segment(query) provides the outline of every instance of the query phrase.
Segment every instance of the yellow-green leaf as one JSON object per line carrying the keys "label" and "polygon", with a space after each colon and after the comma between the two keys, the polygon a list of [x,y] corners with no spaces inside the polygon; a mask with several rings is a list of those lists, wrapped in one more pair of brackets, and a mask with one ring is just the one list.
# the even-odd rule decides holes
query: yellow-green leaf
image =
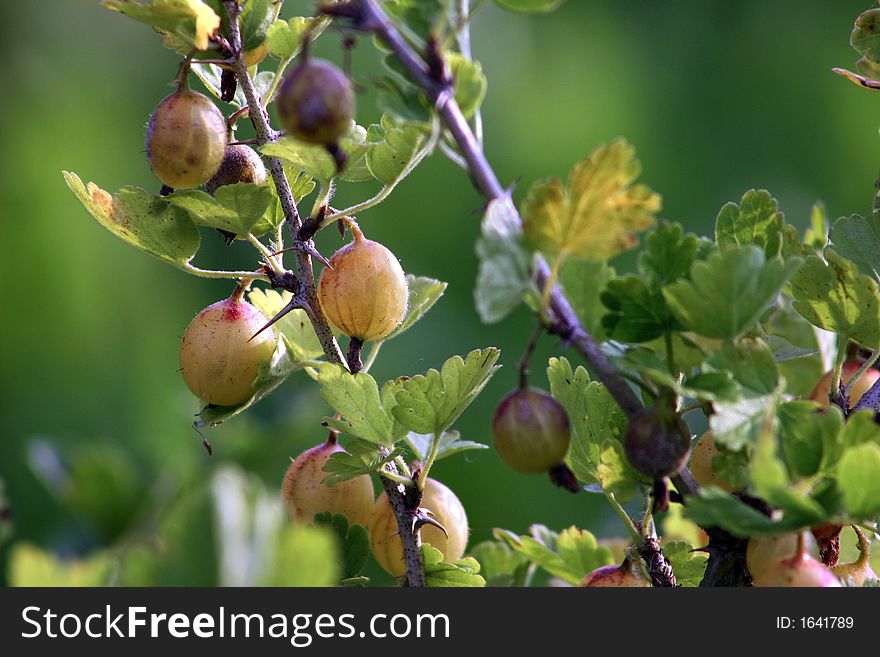
{"label": "yellow-green leaf", "polygon": [[624,140],[620,139],[596,149],[590,157],[577,164],[572,170],[566,187],[558,178],[536,183],[531,189],[522,207],[525,235],[535,248],[554,255],[572,256],[587,260],[602,261],[637,246],[636,234],[651,227],[661,206],[661,197],[644,185],[633,184],[640,174],[641,168],[633,147]]}
{"label": "yellow-green leaf", "polygon": [[220,25],[221,19],[211,7],[201,0],[154,0],[148,3],[138,2],[134,0],[104,0],[103,5],[153,27],[158,31],[176,36],[191,42],[198,50],[207,50],[209,43],[209,38]]}

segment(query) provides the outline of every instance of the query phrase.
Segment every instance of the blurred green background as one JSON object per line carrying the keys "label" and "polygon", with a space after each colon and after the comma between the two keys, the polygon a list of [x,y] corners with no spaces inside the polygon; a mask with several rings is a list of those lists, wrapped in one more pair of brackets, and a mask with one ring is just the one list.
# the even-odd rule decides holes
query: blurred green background
{"label": "blurred green background", "polygon": [[[190,424],[198,406],[176,372],[179,335],[196,311],[230,292],[230,284],[194,279],[133,250],[97,226],[65,187],[60,171],[67,168],[111,191],[127,183],[158,190],[143,153],[144,121],[167,92],[178,61],[151,30],[87,0],[34,0],[7,8],[0,24],[0,59],[5,63],[0,118],[0,296],[0,471],[15,517],[14,541],[29,541],[66,556],[87,553],[133,527],[158,498],[173,496],[177,483],[206,478],[223,463],[237,462],[275,488],[291,457],[325,437],[319,420],[327,411],[308,377],[296,374],[267,401],[207,434],[216,452],[209,458]],[[699,232],[710,231],[719,207],[752,187],[768,188],[779,200],[790,222],[804,227],[813,201],[823,199],[832,217],[868,210],[880,161],[877,133],[880,99],[832,74],[831,66],[851,67],[856,56],[847,43],[852,22],[868,0],[712,0],[572,0],[555,14],[528,18],[487,7],[474,22],[474,51],[490,81],[484,108],[487,153],[504,184],[515,185],[518,199],[535,179],[565,173],[599,143],[621,134],[637,146],[644,168],[642,180],[664,195],[664,216]],[[465,438],[491,443],[489,428],[495,402],[514,385],[515,367],[532,325],[524,309],[497,326],[481,326],[472,301],[480,201],[463,172],[439,155],[418,169],[385,204],[359,217],[367,233],[395,250],[407,271],[449,281],[446,296],[415,329],[386,346],[373,372],[378,380],[422,371],[478,346],[501,347],[505,366],[457,425]],[[536,521],[558,530],[575,523],[605,537],[623,534],[601,497],[555,490],[543,477],[526,477],[506,469],[491,449],[441,461],[434,474],[454,489],[468,510],[474,543],[485,539],[497,525],[522,533]],[[241,244],[228,251],[208,233],[197,262],[251,267],[253,252]],[[362,39],[354,53],[354,75],[366,87],[379,65],[370,43]],[[72,462],[95,486],[65,503],[65,470]],[[340,62],[339,36],[322,36],[321,53]],[[80,511],[110,492],[114,498],[100,518]],[[348,185],[339,203],[366,198],[374,188]],[[361,99],[360,123],[375,121],[378,116],[369,94]],[[313,3],[288,0],[282,16],[308,13]],[[539,346],[538,364],[560,348],[546,337]],[[326,234],[318,245],[328,254],[340,245],[338,234]],[[0,583],[5,583],[7,546],[0,550]],[[541,366],[533,382],[546,386]],[[626,270],[632,257],[614,264]]]}

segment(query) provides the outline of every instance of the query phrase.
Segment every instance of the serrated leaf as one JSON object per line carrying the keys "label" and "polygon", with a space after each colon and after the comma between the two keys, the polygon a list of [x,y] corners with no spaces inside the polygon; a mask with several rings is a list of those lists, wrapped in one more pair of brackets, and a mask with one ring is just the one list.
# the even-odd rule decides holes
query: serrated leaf
{"label": "serrated leaf", "polygon": [[601,297],[602,302],[610,311],[602,317],[602,326],[611,338],[624,342],[647,342],[663,336],[668,331],[680,330],[682,326],[672,314],[661,291],[657,289],[650,289],[641,277],[631,275],[609,281]]}
{"label": "serrated leaf", "polygon": [[661,287],[688,276],[692,264],[698,256],[700,241],[694,234],[685,233],[681,224],[660,220],[654,228],[645,235],[643,248],[638,259],[638,267],[648,286]]}
{"label": "serrated leaf", "polygon": [[348,519],[342,514],[319,513],[314,516],[314,524],[331,528],[336,533],[338,543],[341,547],[343,560],[343,579],[349,579],[359,575],[366,565],[370,554],[370,547],[368,534],[366,528],[359,524],[349,524]]}
{"label": "serrated leaf", "polygon": [[716,220],[715,234],[718,245],[724,250],[732,246],[755,245],[761,248],[768,259],[781,254],[782,246],[782,231],[784,219],[777,202],[766,190],[753,190],[745,193],[739,205],[732,203],[726,204],[719,213]]}
{"label": "serrated leaf", "polygon": [[496,4],[508,10],[519,13],[531,14],[552,12],[566,2],[566,0],[495,0]]}
{"label": "serrated leaf", "polygon": [[599,546],[594,536],[589,531],[579,529],[573,526],[558,534],[541,525],[531,525],[529,536],[519,536],[510,531],[496,528],[493,532],[494,537],[506,544],[552,575],[560,578],[573,585],[578,585],[585,575],[598,567],[610,564],[612,560],[611,552],[607,547]]}
{"label": "serrated leaf", "polygon": [[376,444],[365,440],[355,439],[347,441],[344,451],[338,451],[332,454],[321,470],[330,474],[321,481],[329,486],[364,475],[369,475],[380,470],[385,465],[404,452],[400,449],[396,449],[383,455]]}
{"label": "serrated leaf", "polygon": [[224,406],[208,405],[202,409],[193,425],[196,429],[216,426],[227,420],[240,414],[274,391],[291,373],[302,368],[300,364],[293,361],[291,357],[291,349],[285,336],[280,334],[275,349],[269,363],[261,366],[258,374],[252,385],[254,392],[252,396],[240,404],[233,406]]}
{"label": "serrated leaf", "polygon": [[784,262],[779,256],[766,261],[764,252],[754,245],[743,247],[733,247],[722,253],[713,253],[705,262],[696,262],[691,269],[690,280],[680,280],[664,288],[663,293],[672,312],[683,325],[704,337],[723,339],[735,339],[755,325],[763,313],[774,301],[788,278],[797,271],[802,262],[799,258],[792,258]]}
{"label": "serrated leaf", "polygon": [[843,428],[843,418],[840,412],[822,412],[815,402],[799,400],[781,404],[778,410],[779,428],[779,439],[786,462],[791,470],[796,476],[805,477],[815,474],[821,467],[825,453],[825,442],[835,443]]}
{"label": "serrated leaf", "polygon": [[838,467],[837,484],[842,493],[845,507],[852,516],[858,518],[868,518],[880,514],[880,445],[873,443],[866,443],[846,450],[840,460]]}
{"label": "serrated leaf", "polygon": [[311,31],[313,38],[317,37],[327,22],[317,18],[299,17],[294,17],[286,20],[280,19],[273,22],[267,31],[266,40],[270,54],[274,57],[283,61],[293,58],[300,52],[307,34]]}
{"label": "serrated leaf", "polygon": [[418,277],[407,273],[406,278],[408,286],[408,302],[406,314],[395,330],[383,339],[387,341],[396,337],[407,330],[424,316],[442,296],[447,287],[447,283],[427,277]]}
{"label": "serrated leaf", "polygon": [[387,412],[380,397],[377,383],[369,374],[361,373],[353,375],[339,365],[325,364],[319,369],[318,382],[321,386],[322,397],[333,410],[340,415],[340,419],[326,419],[328,425],[349,435],[374,443],[391,446],[395,440],[393,419]]}
{"label": "serrated leaf", "polygon": [[[284,334],[291,359],[295,363],[313,360],[323,355],[323,349],[311,323],[304,310],[294,309],[273,325],[273,329]],[[287,305],[292,296],[288,291],[280,292],[269,289],[253,289],[248,294],[248,299],[266,318],[272,318]]]}
{"label": "serrated leaf", "polygon": [[497,586],[510,585],[515,581],[517,572],[523,564],[529,563],[528,559],[522,554],[513,550],[508,544],[496,541],[488,540],[477,544],[469,551],[469,555],[477,560],[481,565],[480,574],[487,579],[487,586]]}
{"label": "serrated leaf", "polygon": [[776,390],[779,379],[778,368],[773,354],[768,345],[764,340],[753,338],[742,338],[735,343],[731,342],[725,342],[720,349],[711,355],[708,362],[717,370],[729,372],[739,384],[747,397],[764,396],[772,393]]}
{"label": "serrated leaf", "polygon": [[268,30],[273,23],[280,8],[274,0],[249,0],[243,6],[239,19],[241,40],[243,51],[249,51],[260,47],[266,40]]}
{"label": "serrated leaf", "polygon": [[621,252],[635,247],[637,243],[636,233],[644,231],[654,223],[654,214],[660,210],[661,197],[642,184],[633,184],[642,170],[633,147],[623,140],[617,140],[594,150],[590,157],[575,165],[565,187],[557,178],[537,183],[530,189],[521,209],[525,234],[530,243],[539,250],[562,257],[571,256],[587,260],[604,261]]}
{"label": "serrated leaf", "polygon": [[559,281],[568,299],[579,318],[585,330],[593,336],[598,342],[602,342],[606,337],[602,322],[606,309],[601,300],[601,295],[605,291],[608,281],[614,278],[616,272],[604,262],[592,262],[571,259],[565,263],[560,273]]}
{"label": "serrated leaf", "polygon": [[[464,451],[483,449],[488,449],[489,445],[471,441],[461,440],[459,432],[455,431],[446,431],[441,434],[436,460],[457,454]],[[404,438],[418,460],[423,463],[427,461],[434,438],[433,434],[420,434],[410,431]]]}
{"label": "serrated leaf", "polygon": [[387,114],[402,123],[427,124],[431,118],[431,109],[423,92],[413,85],[396,77],[386,75],[373,81],[377,91],[376,103],[383,113]]}
{"label": "serrated leaf", "polygon": [[138,2],[134,0],[103,0],[102,4],[108,8],[122,13],[134,19],[147,24],[159,31],[170,34],[191,44],[200,50],[207,50],[209,43],[209,38],[220,25],[220,18],[213,9],[201,0],[154,0],[148,3]]}
{"label": "serrated leaf", "polygon": [[[274,142],[268,143],[261,147],[261,152],[267,156],[274,157],[320,181],[329,181],[337,175],[335,160],[323,146],[307,144],[286,135]],[[345,168],[340,177],[353,182],[369,179],[361,173],[363,159],[371,146],[366,143],[366,131],[363,127],[353,124],[350,132],[340,140],[340,147],[346,156]]]}
{"label": "serrated leaf", "polygon": [[566,358],[550,358],[547,370],[552,395],[566,410],[571,423],[572,439],[567,461],[578,479],[588,484],[597,483],[625,500],[632,495],[639,477],[623,456],[621,440],[627,425],[625,416],[602,384],[592,381],[584,368],[580,366],[574,371]]}
{"label": "serrated leaf", "polygon": [[482,390],[497,368],[496,363],[500,355],[500,350],[493,347],[471,351],[464,359],[459,356],[454,356],[445,362],[440,371],[432,369],[422,375],[395,380],[394,396],[396,404],[391,410],[395,419],[408,430],[423,434],[440,434],[450,427]]}
{"label": "serrated leaf", "polygon": [[749,538],[757,536],[772,536],[797,530],[804,526],[798,518],[790,518],[772,519],[747,505],[737,498],[713,486],[701,487],[699,494],[688,499],[688,504],[684,507],[685,515],[702,527],[721,527],[741,538]]}
{"label": "serrated leaf", "polygon": [[827,248],[824,253],[827,263],[817,256],[809,256],[802,267],[792,278],[790,284],[794,300],[794,308],[806,319],[819,328],[847,336],[860,343],[873,348],[880,344],[880,290],[876,281],[870,277],[859,273],[853,263],[837,254],[833,248]]}
{"label": "serrated leaf", "polygon": [[223,230],[240,235],[248,234],[254,225],[263,217],[276,197],[268,186],[243,183],[222,186],[217,189],[213,197],[202,190],[189,190],[176,192],[166,197],[170,203],[186,211],[195,224]]}
{"label": "serrated leaf", "polygon": [[708,557],[704,554],[699,552],[694,552],[692,546],[682,541],[663,544],[663,554],[669,562],[675,574],[677,585],[683,587],[695,587],[699,586],[705,572]]}
{"label": "serrated leaf", "polygon": [[480,107],[486,94],[488,82],[479,62],[469,59],[458,52],[448,52],[445,58],[453,77],[454,91],[454,97],[466,119],[471,119]]}
{"label": "serrated leaf", "polygon": [[125,186],[113,196],[90,181],[87,188],[76,174],[64,171],[64,177],[68,186],[90,214],[105,228],[118,237],[139,249],[163,261],[185,270],[192,270],[190,263],[201,243],[198,230],[185,211],[179,209],[160,197],[152,197],[142,189]]}
{"label": "serrated leaf", "polygon": [[530,276],[531,256],[524,246],[524,240],[518,214],[509,196],[490,201],[481,223],[481,236],[476,243],[476,252],[479,258],[479,267],[474,295],[476,307],[483,323],[496,323],[505,317],[521,302],[528,291],[533,287]]}
{"label": "serrated leaf", "polygon": [[831,227],[830,238],[837,253],[855,263],[863,274],[876,277],[880,271],[880,228],[877,224],[877,218],[867,219],[858,215],[839,218]]}
{"label": "serrated leaf", "polygon": [[[285,214],[274,185],[269,187],[272,192],[273,199],[263,216],[250,228],[253,236],[257,237],[274,230],[284,222]],[[298,204],[315,189],[315,182],[307,175],[288,166],[283,166],[295,201]]]}
{"label": "serrated leaf", "polygon": [[466,557],[453,563],[443,563],[443,555],[440,551],[428,544],[423,544],[421,548],[427,586],[432,587],[484,587],[486,583],[484,578],[479,573],[481,564],[475,559]]}
{"label": "serrated leaf", "polygon": [[370,174],[385,185],[395,184],[406,172],[425,140],[425,133],[415,125],[396,126],[389,117],[383,116],[380,124],[371,125],[366,134],[366,141],[370,146],[365,155],[365,162]]}

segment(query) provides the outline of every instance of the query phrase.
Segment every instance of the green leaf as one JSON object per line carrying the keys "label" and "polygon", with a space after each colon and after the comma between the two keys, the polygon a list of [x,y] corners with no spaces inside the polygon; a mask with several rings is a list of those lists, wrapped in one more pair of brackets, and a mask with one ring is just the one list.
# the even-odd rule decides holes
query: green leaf
{"label": "green leaf", "polygon": [[223,230],[240,235],[244,235],[251,232],[252,228],[265,214],[275,198],[269,186],[243,183],[222,186],[217,189],[213,197],[202,190],[189,190],[177,192],[166,197],[170,203],[187,211],[195,224]]}
{"label": "green leaf", "polygon": [[804,243],[817,250],[823,250],[827,245],[829,234],[827,211],[824,205],[821,201],[817,201],[812,207],[810,220],[810,227],[805,231],[804,238]]}
{"label": "green leaf", "polygon": [[[436,460],[457,454],[464,451],[472,450],[489,449],[488,445],[476,442],[461,440],[459,432],[455,431],[446,431],[441,434]],[[423,463],[427,461],[433,441],[433,434],[420,434],[410,431],[405,437],[406,442],[415,454],[417,460]]]}
{"label": "green leaf", "polygon": [[365,161],[370,175],[386,185],[394,184],[404,177],[425,140],[424,132],[418,127],[412,124],[396,126],[388,116],[383,116],[380,124],[374,124],[369,127],[366,134],[366,140],[370,147],[366,152]]}
{"label": "green leaf", "polygon": [[261,366],[258,374],[253,384],[254,393],[249,399],[236,406],[223,406],[209,405],[203,408],[193,425],[196,429],[216,426],[227,420],[240,414],[274,391],[292,372],[301,369],[302,365],[293,361],[291,357],[292,349],[283,333],[279,337],[274,351],[269,363]]}
{"label": "green leaf", "polygon": [[572,169],[567,185],[555,178],[533,184],[522,204],[521,210],[524,231],[529,243],[539,250],[560,257],[571,256],[592,261],[606,261],[617,254],[635,247],[637,243],[636,233],[646,230],[654,223],[654,216],[661,206],[661,197],[642,184],[633,184],[641,172],[641,166],[635,155],[635,149],[625,141],[619,139],[607,145],[602,145]]}
{"label": "green leaf", "polygon": [[279,19],[273,22],[267,31],[266,40],[270,54],[274,57],[283,61],[289,60],[298,54],[303,46],[306,35],[312,30],[312,38],[316,37],[321,33],[326,22],[318,18],[294,17],[287,20]]}
{"label": "green leaf", "polygon": [[779,439],[786,462],[795,476],[806,477],[818,472],[823,462],[826,442],[833,444],[843,428],[843,418],[841,413],[831,411],[823,413],[815,402],[799,400],[782,403],[778,409],[779,429]]}
{"label": "green leaf", "polygon": [[427,125],[431,119],[431,108],[423,92],[413,85],[394,76],[385,75],[373,81],[377,91],[376,104],[382,112],[392,117],[397,122]]}
{"label": "green leaf", "polygon": [[688,503],[684,508],[686,516],[702,527],[721,527],[741,538],[749,538],[757,536],[770,536],[793,531],[804,526],[798,518],[790,518],[772,519],[747,505],[737,498],[713,486],[701,487],[699,494],[688,499]]}
{"label": "green leaf", "polygon": [[766,190],[757,191],[753,189],[745,193],[740,204],[728,203],[721,210],[716,220],[715,234],[718,245],[724,250],[733,246],[756,245],[764,251],[767,259],[780,255],[782,247],[782,231],[784,219],[777,202]]}
{"label": "green leaf", "polygon": [[664,545],[662,552],[671,565],[676,578],[677,585],[683,587],[698,587],[704,575],[708,558],[704,553],[694,552],[691,545],[683,541],[676,541]]}
{"label": "green leaf", "polygon": [[258,48],[265,42],[268,30],[274,22],[280,8],[274,0],[249,0],[244,5],[239,19],[242,44],[242,50],[248,51]]}
{"label": "green leaf", "polygon": [[147,4],[133,0],[103,0],[103,6],[120,12],[134,19],[149,25],[158,31],[172,35],[201,50],[207,50],[209,43],[209,38],[220,25],[220,18],[212,8],[200,0],[154,0]]}
{"label": "green leaf", "polygon": [[322,586],[333,586],[338,583],[342,575],[337,557],[339,550],[333,531],[327,528],[308,525],[291,525],[282,529],[278,538],[273,567],[260,584],[264,586],[293,587]]}
{"label": "green leaf", "polygon": [[[272,191],[273,200],[265,213],[251,228],[252,235],[257,237],[275,230],[285,221],[284,211],[273,184],[268,187]],[[315,189],[316,184],[309,176],[286,165],[283,166],[294,200],[298,204]]]}
{"label": "green leaf", "polygon": [[30,543],[21,542],[14,545],[10,551],[8,564],[10,585],[14,587],[95,587],[108,585],[113,565],[113,557],[109,554],[98,552],[83,558],[62,561],[56,555]]}
{"label": "green leaf", "polygon": [[369,374],[361,373],[353,375],[339,365],[325,364],[319,369],[318,382],[321,386],[322,397],[335,412],[341,415],[340,420],[330,419],[326,420],[328,425],[349,435],[377,444],[392,445],[395,440],[393,419],[388,413],[380,397],[377,383]]}
{"label": "green leaf", "polygon": [[567,461],[578,479],[588,484],[598,484],[625,500],[633,494],[639,476],[625,458],[621,441],[627,425],[625,416],[602,384],[592,381],[584,367],[579,367],[574,371],[566,358],[550,358],[547,372],[552,395],[565,408],[571,422],[572,438]]}
{"label": "green leaf", "polygon": [[360,574],[366,566],[370,553],[370,547],[368,534],[366,528],[359,524],[349,524],[348,519],[342,514],[319,513],[315,515],[314,520],[315,525],[328,527],[336,533],[338,542],[342,549],[343,563],[343,579],[350,579]]}
{"label": "green leaf", "polygon": [[853,263],[837,254],[833,248],[827,248],[824,253],[827,263],[817,256],[809,256],[801,269],[795,274],[790,283],[794,300],[794,308],[806,319],[817,327],[846,336],[864,345],[875,348],[880,342],[880,290],[876,281],[869,276],[859,273]]}
{"label": "green leaf", "polygon": [[423,561],[425,569],[426,582],[428,587],[484,587],[486,583],[484,578],[480,574],[480,563],[475,559],[466,557],[451,564],[443,562],[443,555],[440,551],[428,544],[423,544],[421,548]]}
{"label": "green leaf", "polygon": [[844,504],[851,516],[858,518],[868,518],[880,514],[880,445],[873,443],[865,443],[858,446],[847,449],[841,458],[838,467],[837,484],[843,495]]}
{"label": "green leaf", "polygon": [[496,4],[508,10],[519,13],[531,14],[552,12],[562,5],[567,0],[495,0]]}
{"label": "green leaf", "polygon": [[491,348],[471,351],[464,360],[458,355],[447,360],[439,371],[432,369],[422,375],[399,379],[394,382],[394,396],[397,404],[390,410],[402,426],[411,431],[423,434],[439,434],[448,429],[482,390],[497,368],[495,364],[500,356],[500,350]]}
{"label": "green leaf", "polygon": [[681,278],[687,278],[692,264],[698,257],[700,241],[695,235],[689,233],[685,234],[681,224],[660,220],[654,228],[645,235],[643,248],[638,259],[638,268],[649,287],[660,287],[670,284]]}
{"label": "green leaf", "polygon": [[831,227],[830,238],[837,253],[855,263],[863,274],[876,277],[880,269],[880,227],[875,217],[867,219],[857,214],[837,219]]}
{"label": "green leaf", "polygon": [[660,289],[651,290],[639,276],[631,275],[609,281],[600,298],[609,311],[602,319],[602,326],[611,338],[624,342],[647,342],[663,336],[668,331],[680,330],[682,327],[672,314]]}
{"label": "green leaf", "polygon": [[880,62],[880,28],[880,10],[875,8],[867,10],[859,15],[856,20],[850,38],[850,43],[853,48],[869,61],[875,63]]}
{"label": "green leaf", "polygon": [[163,261],[185,270],[192,270],[190,263],[201,243],[198,230],[185,211],[177,208],[161,197],[152,197],[142,189],[124,186],[117,194],[112,195],[90,182],[86,188],[76,174],[63,172],[68,186],[91,215],[107,230],[139,249]]}
{"label": "green leaf", "polygon": [[395,330],[383,339],[387,341],[396,337],[407,330],[424,316],[443,295],[447,287],[447,283],[427,277],[417,277],[407,273],[406,278],[408,286],[408,302],[406,314],[401,322]]}
{"label": "green leaf", "polygon": [[508,544],[496,541],[488,540],[478,544],[470,550],[469,555],[476,559],[481,565],[480,573],[486,580],[486,586],[515,586],[522,581],[521,574],[531,562],[522,554],[513,550]]}
{"label": "green leaf", "polygon": [[798,269],[802,261],[796,257],[783,262],[779,256],[766,261],[763,250],[753,246],[733,247],[722,253],[714,253],[704,262],[696,262],[691,269],[690,281],[680,280],[663,289],[663,293],[673,313],[681,323],[701,336],[722,339],[732,339],[741,335],[756,324],[765,310],[773,303],[788,278]]}
{"label": "green leaf", "polygon": [[[276,141],[265,144],[260,150],[265,155],[278,158],[296,169],[304,172],[311,177],[326,183],[336,176],[336,165],[334,159],[323,146],[307,144],[286,135]],[[353,124],[350,132],[340,140],[340,147],[346,156],[345,169],[341,175],[342,178],[353,182],[369,179],[362,174],[360,164],[371,146],[366,143],[367,132],[363,127]],[[355,176],[349,176],[353,172]]]}
{"label": "green leaf", "polygon": [[476,252],[479,258],[479,266],[475,291],[475,304],[481,319],[484,323],[496,323],[505,317],[521,303],[527,292],[533,288],[530,276],[531,254],[526,250],[517,212],[509,196],[490,202],[484,215],[481,226],[481,236],[476,243]]}
{"label": "green leaf", "polygon": [[346,442],[345,450],[333,453],[321,470],[331,474],[322,480],[325,485],[330,486],[363,475],[369,475],[380,470],[387,463],[392,461],[404,451],[398,448],[383,456],[376,444],[365,440],[353,439]]}
{"label": "green leaf", "polygon": [[541,525],[531,525],[529,536],[519,536],[510,531],[496,528],[493,532],[494,537],[525,557],[552,575],[560,578],[573,585],[578,585],[585,575],[598,567],[612,563],[611,551],[607,547],[599,546],[594,536],[589,531],[579,529],[573,526],[558,534]]}
{"label": "green leaf", "polygon": [[450,52],[444,56],[454,79],[454,97],[466,119],[472,118],[480,107],[485,97],[488,83],[479,62],[469,59],[460,53]]}
{"label": "green leaf", "polygon": [[[213,64],[201,64],[192,68],[192,72],[196,75],[210,93],[219,99],[223,96],[221,92],[223,69]],[[263,97],[268,90],[276,74],[268,71],[263,71],[251,76],[257,97]],[[247,106],[247,100],[244,94],[243,88],[239,85],[233,98],[229,103],[232,107],[241,108]]]}
{"label": "green leaf", "polygon": [[[316,359],[323,355],[323,349],[311,323],[304,310],[294,309],[273,325],[273,329],[282,332],[286,339],[286,345],[293,363],[299,363]],[[248,294],[248,299],[266,318],[272,318],[287,305],[292,296],[288,291],[280,292],[269,289],[253,289]]]}
{"label": "green leaf", "polygon": [[720,349],[710,356],[709,363],[717,370],[729,372],[732,376],[741,386],[745,396],[750,397],[769,395],[776,390],[779,380],[778,366],[768,345],[764,340],[755,338],[742,338],[735,343],[725,342]]}
{"label": "green leaf", "polygon": [[606,337],[602,322],[606,309],[601,300],[601,295],[605,291],[608,281],[614,278],[616,272],[604,262],[593,262],[571,259],[566,262],[560,272],[559,281],[568,299],[583,325],[585,330],[591,334],[598,342],[602,342]]}

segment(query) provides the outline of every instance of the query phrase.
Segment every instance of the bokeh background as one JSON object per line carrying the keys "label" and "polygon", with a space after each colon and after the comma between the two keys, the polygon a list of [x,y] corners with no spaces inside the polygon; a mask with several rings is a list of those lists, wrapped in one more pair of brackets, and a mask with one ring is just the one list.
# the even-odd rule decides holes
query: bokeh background
{"label": "bokeh background", "polygon": [[[192,278],[134,250],[98,227],[64,186],[60,170],[69,169],[111,191],[127,183],[158,190],[143,153],[144,122],[174,76],[177,60],[152,31],[89,0],[36,0],[6,5],[0,25],[0,61],[4,62],[0,125],[0,473],[16,519],[13,541],[29,541],[65,556],[87,554],[128,530],[158,489],[208,477],[224,463],[234,462],[276,487],[291,457],[325,437],[319,421],[327,410],[307,376],[295,375],[268,400],[208,434],[216,452],[209,458],[190,424],[198,406],[177,373],[177,346],[183,329],[197,310],[229,293],[230,284]],[[805,227],[813,201],[823,199],[832,217],[868,210],[880,161],[880,96],[858,89],[831,73],[831,66],[851,67],[856,56],[847,43],[852,22],[868,0],[714,0],[571,0],[555,14],[530,18],[488,7],[474,20],[474,51],[490,81],[484,111],[487,153],[503,182],[515,186],[518,199],[535,179],[565,173],[598,144],[622,134],[637,146],[644,167],[643,181],[664,194],[664,216],[698,232],[710,232],[719,207],[753,187],[767,188],[779,199],[790,223]],[[439,155],[420,167],[385,204],[359,217],[370,236],[392,247],[408,271],[449,281],[448,293],[418,327],[386,346],[372,373],[379,379],[419,372],[478,346],[498,345],[505,366],[457,425],[465,438],[491,443],[489,426],[496,401],[514,385],[516,364],[532,326],[523,309],[498,326],[481,326],[472,301],[480,200],[461,171]],[[490,537],[493,526],[523,532],[536,521],[558,530],[575,523],[602,536],[623,535],[601,497],[555,490],[543,477],[526,477],[506,469],[492,449],[440,461],[434,474],[456,491],[468,510],[474,543]],[[250,267],[252,252],[243,245],[227,250],[207,233],[198,263]],[[64,472],[70,463],[95,472],[93,488],[64,503]],[[370,43],[363,39],[354,53],[354,75],[366,87],[379,65]],[[110,492],[114,499],[100,519],[79,511]],[[339,37],[322,36],[321,53],[340,62]],[[343,191],[340,203],[367,197],[373,190],[359,184]],[[361,100],[360,123],[379,118],[368,92]],[[287,0],[284,16],[309,13],[312,2]],[[540,363],[560,348],[546,337],[535,360]],[[322,234],[320,248],[329,253],[340,245],[339,236]],[[7,546],[0,550],[0,583],[6,583]],[[633,261],[624,255],[615,265],[625,271]],[[535,384],[546,385],[541,367],[536,367]]]}

